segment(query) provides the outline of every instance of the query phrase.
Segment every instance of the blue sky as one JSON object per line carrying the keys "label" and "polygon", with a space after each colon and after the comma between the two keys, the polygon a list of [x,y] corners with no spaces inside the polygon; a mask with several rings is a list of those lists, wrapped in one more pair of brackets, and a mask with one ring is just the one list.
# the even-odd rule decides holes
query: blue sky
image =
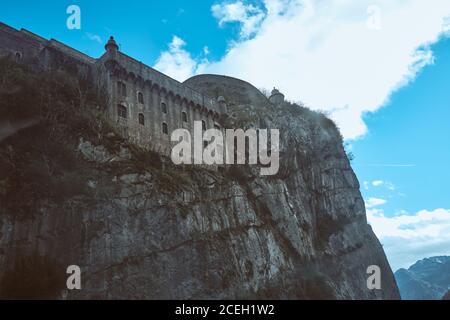
{"label": "blue sky", "polygon": [[[124,52],[182,81],[194,74],[205,72],[226,74],[250,81],[260,88],[280,87],[290,100],[302,101],[312,108],[323,110],[336,120],[356,157],[352,164],[361,183],[361,190],[366,201],[369,220],[384,246],[393,268],[406,267],[419,259],[433,255],[450,254],[450,200],[447,183],[450,179],[450,171],[447,167],[450,162],[450,40],[448,36],[450,16],[450,0],[436,0],[432,6],[421,0],[414,0],[394,3],[386,0],[328,1],[326,5],[320,0],[291,0],[145,1],[129,0],[123,5],[110,1],[65,1],[3,0],[0,6],[0,20],[17,28],[25,28],[47,38],[55,38],[94,57],[100,56],[104,51],[103,46],[110,35],[114,35]],[[70,30],[66,27],[67,7],[74,4],[81,8],[81,30]]]}
{"label": "blue sky", "polygon": [[[435,58],[434,64],[425,67],[414,82],[396,92],[385,106],[376,112],[365,115],[365,121],[369,128],[369,132],[362,138],[353,143],[353,151],[356,156],[353,165],[363,186],[362,190],[367,198],[371,196],[388,200],[385,208],[394,213],[404,210],[412,212],[425,208],[432,209],[439,207],[450,208],[450,193],[446,187],[450,177],[450,171],[448,167],[450,160],[450,39],[444,39],[432,47]],[[364,185],[364,181],[371,182],[381,180],[391,182],[395,187],[395,192],[385,185],[376,187],[369,183],[367,191]]]}
{"label": "blue sky", "polygon": [[[99,36],[102,41],[106,42],[110,35],[114,35],[123,50],[134,57],[147,63],[153,65],[161,52],[172,39],[175,34],[183,39],[189,44],[187,48],[190,52],[198,55],[202,54],[204,45],[208,45],[212,56],[218,58],[223,54],[227,46],[227,40],[233,35],[233,30],[218,27],[216,19],[211,15],[211,3],[207,1],[125,1],[126,5],[121,5],[117,2],[104,0],[64,1],[46,1],[24,0],[18,1],[6,0],[1,3],[0,17],[2,21],[17,28],[24,28],[49,38],[55,38],[75,47],[81,51],[96,57],[104,53],[103,44],[89,38],[89,34]],[[66,26],[66,20],[69,15],[65,13],[68,5],[77,4],[81,10],[81,30],[69,30]]]}

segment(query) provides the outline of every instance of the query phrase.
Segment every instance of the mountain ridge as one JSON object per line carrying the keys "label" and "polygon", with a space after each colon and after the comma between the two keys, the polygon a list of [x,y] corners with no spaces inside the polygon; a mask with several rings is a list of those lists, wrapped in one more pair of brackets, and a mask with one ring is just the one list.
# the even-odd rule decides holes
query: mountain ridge
{"label": "mountain ridge", "polygon": [[412,265],[407,269],[402,268],[398,270],[394,274],[403,300],[438,300],[442,299],[447,291],[450,287],[450,256],[436,256],[434,257],[426,258],[418,261]]}

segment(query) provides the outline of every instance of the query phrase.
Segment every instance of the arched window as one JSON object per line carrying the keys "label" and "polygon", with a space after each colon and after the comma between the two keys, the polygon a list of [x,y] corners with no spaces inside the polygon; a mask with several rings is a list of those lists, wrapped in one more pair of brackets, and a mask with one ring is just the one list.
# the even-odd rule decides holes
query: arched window
{"label": "arched window", "polygon": [[161,109],[163,113],[167,114],[167,107],[166,103],[162,102],[164,103],[161,103]]}
{"label": "arched window", "polygon": [[127,89],[125,83],[121,82],[123,81],[118,81],[117,84],[117,89],[119,96],[126,97],[127,95]]}
{"label": "arched window", "polygon": [[182,121],[184,122],[188,122],[187,113],[186,112],[182,112]]}
{"label": "arched window", "polygon": [[117,107],[118,115],[119,118],[123,118],[126,119],[127,117],[127,109],[126,107],[122,105],[118,105]]}
{"label": "arched window", "polygon": [[143,104],[144,104],[144,96],[142,92],[138,92],[138,103]]}
{"label": "arched window", "polygon": [[22,53],[20,52],[15,52],[15,58],[16,62],[20,61],[22,58]]}
{"label": "arched window", "polygon": [[221,129],[219,125],[217,124],[215,124],[214,127],[215,129],[220,130]]}
{"label": "arched window", "polygon": [[139,124],[143,126],[145,126],[145,118],[143,114],[141,113],[140,112],[138,116],[139,122]]}
{"label": "arched window", "polygon": [[162,130],[163,134],[167,134],[168,136],[168,127],[167,123],[163,122],[162,125]]}
{"label": "arched window", "polygon": [[207,129],[206,123],[203,119],[202,122],[202,127],[203,131],[206,131]]}

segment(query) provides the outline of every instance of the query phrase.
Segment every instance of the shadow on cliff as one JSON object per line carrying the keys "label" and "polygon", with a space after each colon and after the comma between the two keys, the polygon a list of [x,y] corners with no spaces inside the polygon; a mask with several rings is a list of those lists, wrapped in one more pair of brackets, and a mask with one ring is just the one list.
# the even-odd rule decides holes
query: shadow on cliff
{"label": "shadow on cliff", "polygon": [[66,277],[63,266],[55,259],[48,256],[43,256],[35,252],[29,255],[17,255],[16,260],[12,268],[6,271],[0,281],[0,299],[28,300],[45,299],[54,299],[61,298],[61,294],[65,288]]}

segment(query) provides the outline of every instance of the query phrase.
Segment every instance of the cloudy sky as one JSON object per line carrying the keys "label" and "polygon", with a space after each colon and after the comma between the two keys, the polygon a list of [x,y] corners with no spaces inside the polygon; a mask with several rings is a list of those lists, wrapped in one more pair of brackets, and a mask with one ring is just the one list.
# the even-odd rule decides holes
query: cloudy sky
{"label": "cloudy sky", "polygon": [[[419,259],[434,255],[450,254],[450,199],[447,186],[450,176],[447,166],[450,162],[450,105],[449,83],[450,73],[450,1],[446,0],[295,0],[165,1],[144,1],[130,0],[125,3],[106,1],[1,1],[0,20],[17,28],[24,27],[49,38],[55,38],[97,58],[103,53],[103,46],[110,34],[115,36],[124,52],[182,81],[197,73],[217,73],[238,77],[251,82],[259,88],[279,87],[291,101],[301,101],[313,109],[325,111],[336,121],[348,143],[348,147],[356,156],[353,165],[361,184],[361,190],[366,201],[369,220],[384,246],[393,268],[406,267]],[[66,26],[67,6],[75,4],[81,8],[81,30],[69,30]]]}

